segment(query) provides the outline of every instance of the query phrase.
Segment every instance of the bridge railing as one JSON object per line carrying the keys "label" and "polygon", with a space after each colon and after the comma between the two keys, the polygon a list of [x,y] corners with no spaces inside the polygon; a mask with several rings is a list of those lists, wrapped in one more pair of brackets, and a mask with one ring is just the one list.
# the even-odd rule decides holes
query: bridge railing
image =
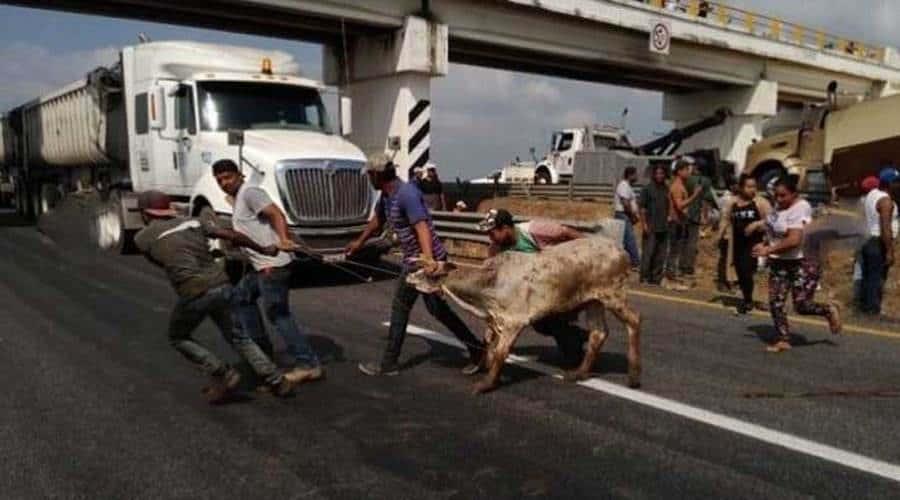
{"label": "bridge railing", "polygon": [[720,2],[700,0],[650,0],[646,2],[630,0],[648,4],[659,9],[684,15],[731,30],[816,50],[830,52],[848,57],[880,63],[885,63],[885,48],[829,33],[821,29],[812,28],[773,17],[729,6]]}

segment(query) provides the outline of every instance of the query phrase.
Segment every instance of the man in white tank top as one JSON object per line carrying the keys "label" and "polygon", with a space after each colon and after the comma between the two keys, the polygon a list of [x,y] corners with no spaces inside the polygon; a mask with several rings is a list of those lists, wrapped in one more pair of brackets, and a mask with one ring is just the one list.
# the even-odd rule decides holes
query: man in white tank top
{"label": "man in white tank top", "polygon": [[862,294],[860,308],[862,312],[877,315],[881,313],[881,304],[884,284],[889,268],[894,264],[894,238],[900,230],[900,221],[897,207],[889,194],[892,183],[900,181],[900,172],[891,168],[882,170],[879,176],[879,188],[869,192],[863,202],[866,237],[861,253],[862,259]]}

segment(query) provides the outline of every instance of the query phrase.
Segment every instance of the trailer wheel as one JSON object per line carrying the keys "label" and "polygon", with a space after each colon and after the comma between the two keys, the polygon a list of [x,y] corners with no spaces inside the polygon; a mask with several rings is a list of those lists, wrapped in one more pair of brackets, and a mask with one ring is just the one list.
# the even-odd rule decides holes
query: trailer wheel
{"label": "trailer wheel", "polygon": [[115,253],[126,254],[133,253],[135,249],[133,239],[135,232],[131,230],[126,230],[121,208],[122,198],[119,190],[112,190],[106,200],[100,205],[95,216],[92,233],[95,242],[100,249]]}

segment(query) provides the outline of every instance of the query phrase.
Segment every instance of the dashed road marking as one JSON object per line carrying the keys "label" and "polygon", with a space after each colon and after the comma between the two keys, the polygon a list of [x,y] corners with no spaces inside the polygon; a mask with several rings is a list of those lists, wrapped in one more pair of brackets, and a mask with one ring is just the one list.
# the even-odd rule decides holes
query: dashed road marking
{"label": "dashed road marking", "polygon": [[[580,386],[600,392],[721,429],[752,439],[817,458],[849,468],[895,481],[900,483],[900,466],[782,432],[669,399],[653,395],[643,391],[631,389],[599,379],[594,378],[577,383]],[[459,341],[449,336],[410,324],[407,329],[408,333],[433,341],[461,349],[465,348]],[[558,369],[520,356],[510,355],[506,361],[511,364],[515,364],[552,377],[561,378]]]}

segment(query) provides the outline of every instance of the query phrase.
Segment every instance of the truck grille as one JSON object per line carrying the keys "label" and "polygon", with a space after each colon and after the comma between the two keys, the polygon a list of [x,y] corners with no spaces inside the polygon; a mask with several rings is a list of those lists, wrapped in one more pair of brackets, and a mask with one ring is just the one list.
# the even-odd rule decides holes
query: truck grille
{"label": "truck grille", "polygon": [[373,191],[363,170],[363,163],[351,161],[304,160],[292,162],[283,162],[278,169],[278,177],[282,198],[293,219],[299,223],[339,223],[362,220],[368,217],[371,206]]}

